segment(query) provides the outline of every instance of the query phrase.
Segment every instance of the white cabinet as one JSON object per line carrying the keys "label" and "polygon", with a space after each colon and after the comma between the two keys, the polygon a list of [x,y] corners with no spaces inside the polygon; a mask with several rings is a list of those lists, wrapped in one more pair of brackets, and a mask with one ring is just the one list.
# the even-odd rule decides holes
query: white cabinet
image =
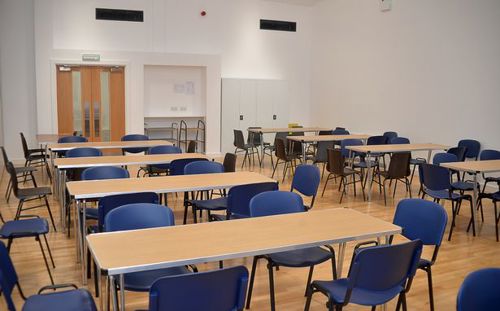
{"label": "white cabinet", "polygon": [[[228,152],[234,152],[233,141],[234,137],[233,132],[234,129],[239,129],[243,131],[246,139],[247,135],[247,128],[252,126],[265,127],[286,127],[288,123],[288,87],[286,81],[278,80],[242,79],[231,79],[222,79],[222,93],[221,100],[222,104],[221,131],[221,148],[223,153]],[[274,135],[265,138],[266,141],[271,141]]]}

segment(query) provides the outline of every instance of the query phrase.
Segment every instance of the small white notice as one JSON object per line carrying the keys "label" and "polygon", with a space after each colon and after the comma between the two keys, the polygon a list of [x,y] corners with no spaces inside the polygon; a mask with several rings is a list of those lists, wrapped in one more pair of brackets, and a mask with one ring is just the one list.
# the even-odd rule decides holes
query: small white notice
{"label": "small white notice", "polygon": [[175,85],[174,83],[174,92],[180,94],[185,93],[185,85],[180,83],[176,83]]}
{"label": "small white notice", "polygon": [[186,95],[194,95],[195,93],[195,85],[193,81],[187,81],[185,85],[186,86],[186,90],[185,91]]}
{"label": "small white notice", "polygon": [[392,0],[380,0],[380,9],[382,12],[386,12],[391,10],[392,8]]}

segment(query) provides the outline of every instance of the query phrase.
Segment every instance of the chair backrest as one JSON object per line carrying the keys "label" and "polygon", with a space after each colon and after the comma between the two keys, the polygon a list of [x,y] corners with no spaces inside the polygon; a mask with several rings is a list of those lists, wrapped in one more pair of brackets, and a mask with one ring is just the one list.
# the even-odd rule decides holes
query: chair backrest
{"label": "chair backrest", "polygon": [[186,158],[184,159],[179,159],[173,160],[170,164],[170,175],[184,175],[184,170],[185,166],[192,162],[203,161],[208,161],[208,159],[204,158]]}
{"label": "chair backrest", "polygon": [[348,303],[353,287],[369,291],[386,291],[395,290],[394,295],[398,295],[400,291],[396,291],[405,287],[409,288],[412,279],[416,271],[422,250],[422,243],[419,239],[409,242],[391,245],[385,245],[363,248],[356,252],[349,272],[347,289],[345,298]]}
{"label": "chair backrest", "polygon": [[12,191],[14,194],[14,196],[18,197],[19,185],[19,183],[16,172],[15,173],[15,168],[12,162],[11,163],[10,161],[6,163],[6,170],[9,174],[11,183]]}
{"label": "chair backrest", "polygon": [[377,136],[370,136],[367,140],[367,145],[382,145],[387,144],[388,140],[389,139],[385,136],[381,135]]}
{"label": "chair backrest", "polygon": [[[142,141],[149,140],[149,138],[147,135],[139,134],[127,134],[129,135],[124,135],[121,139],[121,141]],[[138,147],[134,148],[123,148],[122,150],[123,152],[134,153],[146,152],[148,149],[148,147]]]}
{"label": "chair backrest", "polygon": [[340,149],[329,149],[327,150],[328,154],[328,167],[327,167],[329,171],[330,172],[336,175],[342,175],[344,172],[344,168],[345,158],[342,154]]}
{"label": "chair backrest", "polygon": [[20,134],[22,145],[24,157],[27,158],[29,157],[29,148],[25,137],[23,133],[21,132]]}
{"label": "chair backrest", "polygon": [[431,164],[421,164],[420,168],[422,169],[423,179],[423,183],[424,187],[430,190],[436,191],[443,190],[447,190],[451,189],[450,177],[450,173],[449,169],[435,165]]}
{"label": "chair backrest", "polygon": [[233,131],[234,133],[234,139],[233,144],[236,148],[243,149],[245,148],[245,141],[243,133],[241,130],[234,129]]}
{"label": "chair backrest", "polygon": [[433,164],[438,166],[442,163],[451,162],[457,162],[458,160],[456,155],[451,153],[447,153],[441,152],[443,153],[436,153],[433,158]]}
{"label": "chair backrest", "polygon": [[229,189],[228,194],[228,211],[227,211],[229,215],[233,214],[237,216],[244,217],[250,217],[249,204],[251,199],[256,195],[263,192],[270,191],[274,191],[278,190],[278,183],[274,182],[265,182],[263,183],[258,183],[235,186]]}
{"label": "chair backrest", "polygon": [[500,158],[500,151],[496,150],[486,149],[482,151],[480,155],[480,160],[499,160]]}
{"label": "chair backrest", "polygon": [[88,140],[86,137],[80,136],[63,136],[65,137],[61,137],[58,139],[58,143],[79,143],[88,142]]}
{"label": "chair backrest", "polygon": [[257,217],[293,213],[304,212],[305,210],[301,196],[293,192],[279,191],[266,191],[268,192],[263,192],[256,195],[250,200],[249,207],[251,217]]}
{"label": "chair backrest", "polygon": [[395,137],[388,140],[390,144],[409,144],[410,142],[411,141],[407,138],[403,137]]}
{"label": "chair backrest", "polygon": [[193,140],[190,140],[188,144],[187,150],[186,153],[195,153],[197,148],[197,142]]}
{"label": "chair backrest", "polygon": [[7,164],[9,161],[8,156],[6,152],[4,147],[2,146],[0,146],[0,147],[2,154],[4,164],[6,169],[7,169]]}
{"label": "chair backrest", "polygon": [[477,159],[479,155],[481,146],[480,142],[476,140],[470,139],[463,139],[465,140],[460,140],[458,144],[459,147],[467,147],[466,158],[474,159]]}
{"label": "chair backrest", "polygon": [[12,299],[12,292],[14,288],[18,281],[18,277],[13,264],[6,247],[2,241],[0,241],[0,293],[2,293],[6,302],[9,311],[16,311],[14,303]]}
{"label": "chair backrest", "polygon": [[305,164],[300,164],[302,165],[297,166],[293,178],[291,186],[291,191],[295,190],[302,194],[306,196],[316,196],[318,188],[320,183],[321,175],[320,171],[317,166]]}
{"label": "chair backrest", "polygon": [[129,204],[118,207],[110,211],[105,217],[105,227],[106,232],[130,230],[142,229],[159,227],[172,226],[174,225],[174,216],[172,210],[168,207],[159,204],[143,203],[132,203],[134,204]]}
{"label": "chair backrest", "polygon": [[243,266],[236,266],[228,268],[189,274],[184,274],[160,278],[154,282],[150,289],[149,306],[149,311],[158,311],[165,310],[174,311],[197,310],[213,311],[228,310],[243,310],[246,297],[248,278],[248,270]]}
{"label": "chair backrest", "polygon": [[[254,146],[258,146],[262,144],[261,139],[261,135],[258,133],[248,131],[247,143],[252,145]],[[261,129],[261,127],[248,127],[248,129]]]}
{"label": "chair backrest", "polygon": [[[149,148],[146,152],[146,154],[178,154],[182,153],[182,149],[176,146],[168,145],[159,145],[161,146],[156,146]],[[161,170],[165,170],[170,168],[170,164],[153,164],[155,165],[151,165],[148,167],[160,169]]]}
{"label": "chair backrest", "polygon": [[383,136],[387,137],[388,141],[389,141],[393,138],[398,137],[398,136],[397,132],[389,131],[383,133]]}
{"label": "chair backrest", "polygon": [[83,171],[81,175],[81,180],[93,180],[108,179],[112,179],[129,178],[129,172],[125,169],[120,167],[110,166],[101,166],[95,167],[88,168]]}
{"label": "chair backrest", "polygon": [[277,139],[284,139],[286,143],[286,139],[288,135],[289,137],[289,133],[287,132],[277,132],[275,136],[274,143],[275,144]]}
{"label": "chair backrest", "polygon": [[98,232],[104,232],[104,224],[105,216],[112,210],[116,208],[127,204],[140,203],[144,203],[159,204],[159,198],[157,194],[153,192],[142,192],[140,193],[133,193],[113,195],[103,197],[99,199],[98,204]]}
{"label": "chair backrest", "polygon": [[393,223],[403,228],[402,235],[411,240],[420,239],[424,245],[431,245],[440,246],[446,228],[448,217],[445,209],[440,204],[430,201],[414,198],[416,199],[404,199],[399,202],[397,206],[393,221]]}
{"label": "chair backrest", "polygon": [[236,154],[230,153],[226,153],[223,161],[224,171],[225,172],[235,172],[236,170],[236,162],[237,158]]}
{"label": "chair backrest", "polygon": [[221,163],[217,162],[209,161],[197,161],[189,163],[184,167],[184,175],[201,174],[219,173],[223,173],[224,171],[224,167]]}
{"label": "chair backrest", "polygon": [[327,149],[331,149],[334,148],[334,142],[332,141],[321,141],[317,143],[317,145],[316,152],[314,160],[315,163],[326,163],[328,160],[328,156]]}
{"label": "chair backrest", "polygon": [[410,166],[411,152],[399,152],[395,153],[391,156],[391,159],[388,170],[388,178],[402,178],[410,176]]}
{"label": "chair backrest", "polygon": [[332,131],[332,135],[348,135],[350,134],[349,131],[344,128],[337,128]]}
{"label": "chair backrest", "polygon": [[346,139],[341,141],[341,149],[342,155],[346,158],[350,157],[349,156],[350,150],[345,147],[350,146],[359,146],[363,145],[363,144],[362,140],[358,139]]}
{"label": "chair backrest", "polygon": [[461,161],[459,162],[465,161],[467,150],[467,148],[462,146],[460,147],[453,147],[447,150],[447,154],[448,153],[455,155],[457,159],[457,161]]}
{"label": "chair backrest", "polygon": [[65,156],[69,158],[84,157],[93,157],[102,156],[102,153],[100,149],[89,147],[83,147],[79,148],[74,148],[67,151],[66,150]]}
{"label": "chair backrest", "polygon": [[275,141],[275,156],[279,159],[286,161],[287,159],[287,155],[285,143],[286,140],[281,138],[277,138]]}
{"label": "chair backrest", "polygon": [[470,273],[464,280],[458,292],[457,299],[457,311],[467,311],[490,310],[498,310],[500,305],[500,268],[484,268]]}

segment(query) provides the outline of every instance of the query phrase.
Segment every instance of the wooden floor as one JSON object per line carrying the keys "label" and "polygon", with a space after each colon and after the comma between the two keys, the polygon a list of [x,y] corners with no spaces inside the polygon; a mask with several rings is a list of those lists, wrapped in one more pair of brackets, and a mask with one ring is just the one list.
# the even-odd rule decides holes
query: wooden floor
{"label": "wooden floor", "polygon": [[[470,215],[468,206],[464,203],[461,214],[458,218],[452,241],[444,241],[439,254],[437,262],[433,269],[435,300],[436,310],[455,310],[455,304],[458,288],[467,274],[479,268],[500,266],[500,243],[495,242],[493,215],[490,203],[485,206],[485,221],[479,229],[479,236],[475,237],[465,232]],[[20,279],[20,283],[27,295],[35,294],[40,287],[50,283],[38,246],[32,237],[14,241],[11,254]],[[397,202],[404,197],[403,187],[399,186],[394,200],[390,198],[386,207],[382,198],[374,187],[372,203],[364,202],[359,192],[355,198],[351,190],[342,204],[338,204],[340,196],[335,184],[330,182],[323,198],[319,195],[313,210],[342,207],[354,209],[391,222]],[[282,268],[275,274],[277,310],[303,310],[305,301],[304,292],[307,275],[307,268],[302,269]],[[56,267],[53,271],[56,283],[74,283],[81,287],[79,267],[76,263],[74,238],[69,239],[61,231],[49,233],[48,239],[55,259]],[[251,310],[269,310],[268,277],[265,264],[263,261],[258,267]],[[429,310],[426,273],[418,271],[408,298],[409,310]],[[127,310],[147,309],[148,297],[144,292],[139,294],[127,292]],[[7,205],[3,195],[0,199],[0,210],[6,220],[13,219],[18,201],[13,197]],[[169,206],[174,209],[178,223],[182,223],[181,216],[183,211],[180,196],[169,196]],[[326,263],[317,267],[313,279],[331,280],[330,264]],[[320,294],[316,294],[313,299],[311,310],[325,310],[326,298]],[[250,269],[251,257],[227,262],[226,265],[245,265]],[[287,176],[282,184],[280,174],[274,177],[281,182],[281,190],[289,190],[291,177]],[[256,166],[250,169],[271,176],[270,164],[266,162],[265,168],[260,169]],[[50,202],[57,221],[59,218],[59,207],[57,201],[51,198]],[[29,213],[48,217],[45,208],[31,210]],[[22,309],[22,301],[16,289],[14,296],[18,310]],[[216,269],[217,264],[198,265],[200,270]],[[348,305],[345,310],[367,310],[367,307]],[[5,173],[0,186],[0,191],[5,191],[7,181]],[[350,261],[353,245],[348,245],[346,263]],[[47,177],[38,175],[37,180],[41,183],[47,183]],[[6,310],[4,300],[0,298],[0,310]],[[413,193],[418,192],[416,181],[413,186]],[[394,302],[388,304],[388,310],[394,309]],[[321,192],[326,177],[319,186]],[[238,237],[234,237],[234,243],[238,243]],[[445,206],[450,214],[450,205]],[[93,286],[89,284],[89,288],[93,293]],[[133,249],[129,255],[133,257]],[[430,252],[426,250],[427,257]]]}

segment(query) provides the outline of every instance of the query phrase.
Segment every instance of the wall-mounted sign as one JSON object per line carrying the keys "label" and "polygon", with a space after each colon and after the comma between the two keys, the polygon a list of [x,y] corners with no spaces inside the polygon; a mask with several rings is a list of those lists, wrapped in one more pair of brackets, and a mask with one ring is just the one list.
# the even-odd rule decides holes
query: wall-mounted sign
{"label": "wall-mounted sign", "polygon": [[98,54],[82,54],[82,61],[89,61],[96,62],[100,61],[100,55]]}

